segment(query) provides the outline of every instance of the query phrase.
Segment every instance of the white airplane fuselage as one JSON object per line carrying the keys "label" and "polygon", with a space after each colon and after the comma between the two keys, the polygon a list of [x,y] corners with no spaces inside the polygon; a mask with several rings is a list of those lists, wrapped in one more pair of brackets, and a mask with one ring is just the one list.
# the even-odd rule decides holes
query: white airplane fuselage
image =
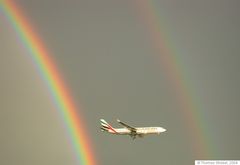
{"label": "white airplane fuselage", "polygon": [[[160,127],[137,127],[136,130],[136,134],[143,134],[141,135],[150,134],[160,134],[161,132],[165,132],[166,130],[164,128]],[[131,131],[129,129],[125,128],[115,128],[113,129],[117,132],[115,132],[112,130],[107,131],[110,133],[124,135],[130,135],[131,133]]]}

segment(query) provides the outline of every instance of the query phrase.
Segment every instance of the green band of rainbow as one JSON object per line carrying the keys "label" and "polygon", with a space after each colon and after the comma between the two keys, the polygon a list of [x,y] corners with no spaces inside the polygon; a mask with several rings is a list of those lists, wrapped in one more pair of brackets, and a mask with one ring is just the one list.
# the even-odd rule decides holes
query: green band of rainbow
{"label": "green band of rainbow", "polygon": [[90,145],[90,141],[86,133],[85,129],[83,125],[83,119],[81,119],[74,104],[64,83],[53,61],[50,57],[49,53],[44,46],[43,43],[34,31],[29,21],[25,18],[20,9],[14,2],[10,1],[0,1],[0,12],[4,13],[7,19],[10,23],[27,52],[29,54],[36,65],[50,92],[54,101],[58,108],[56,108],[62,117],[71,139],[72,144],[75,150],[78,160],[80,164],[93,165],[95,164],[95,159]]}

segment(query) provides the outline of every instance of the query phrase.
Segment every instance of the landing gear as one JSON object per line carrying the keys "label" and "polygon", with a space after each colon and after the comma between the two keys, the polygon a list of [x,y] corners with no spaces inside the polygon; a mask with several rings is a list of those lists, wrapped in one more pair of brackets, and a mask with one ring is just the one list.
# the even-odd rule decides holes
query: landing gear
{"label": "landing gear", "polygon": [[137,134],[134,132],[130,134],[130,135],[133,140],[136,139]]}

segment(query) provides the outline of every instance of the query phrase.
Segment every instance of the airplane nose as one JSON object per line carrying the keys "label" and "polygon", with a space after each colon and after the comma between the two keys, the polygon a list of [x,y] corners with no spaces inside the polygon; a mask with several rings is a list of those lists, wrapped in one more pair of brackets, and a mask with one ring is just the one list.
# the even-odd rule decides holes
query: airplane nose
{"label": "airplane nose", "polygon": [[158,130],[159,133],[165,132],[167,130],[161,127],[159,127]]}
{"label": "airplane nose", "polygon": [[161,132],[165,132],[167,130],[163,128],[162,127]]}

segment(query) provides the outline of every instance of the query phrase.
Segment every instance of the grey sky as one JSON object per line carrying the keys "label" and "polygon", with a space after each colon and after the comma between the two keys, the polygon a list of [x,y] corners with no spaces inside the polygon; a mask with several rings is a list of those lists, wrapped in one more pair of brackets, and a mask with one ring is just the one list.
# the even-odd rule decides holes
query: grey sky
{"label": "grey sky", "polygon": [[[205,140],[210,155],[206,157],[200,157],[193,151],[191,135],[185,121],[186,117],[183,113],[164,69],[158,61],[159,51],[154,49],[152,38],[145,21],[140,17],[136,2],[124,0],[120,1],[105,0],[101,1],[94,0],[76,1],[41,1],[19,0],[18,3],[33,25],[53,57],[70,91],[77,106],[82,107],[79,111],[84,117],[96,156],[97,163],[102,165],[135,164],[160,164],[179,165],[194,164],[194,159],[239,159],[240,153],[239,145],[240,133],[239,124],[240,90],[239,86],[240,82],[240,51],[239,47],[240,39],[239,1],[233,0],[191,1],[165,0],[154,3],[156,9],[156,13],[160,15],[162,20],[163,33],[167,36],[171,47],[179,60],[183,75],[186,79],[193,100],[197,100],[197,104],[204,129],[201,133]],[[0,50],[1,54],[0,67],[0,128],[1,132],[0,141],[0,164],[13,164],[36,165],[40,164],[63,165],[67,164],[75,165],[74,154],[66,136],[62,123],[49,97],[49,93],[31,61],[16,40],[15,34],[0,13]],[[167,132],[159,136],[151,136],[133,141],[128,137],[122,136],[113,136],[100,132],[99,118],[104,118],[110,123],[117,127],[116,120],[118,118],[134,126],[161,126],[167,129]]]}

